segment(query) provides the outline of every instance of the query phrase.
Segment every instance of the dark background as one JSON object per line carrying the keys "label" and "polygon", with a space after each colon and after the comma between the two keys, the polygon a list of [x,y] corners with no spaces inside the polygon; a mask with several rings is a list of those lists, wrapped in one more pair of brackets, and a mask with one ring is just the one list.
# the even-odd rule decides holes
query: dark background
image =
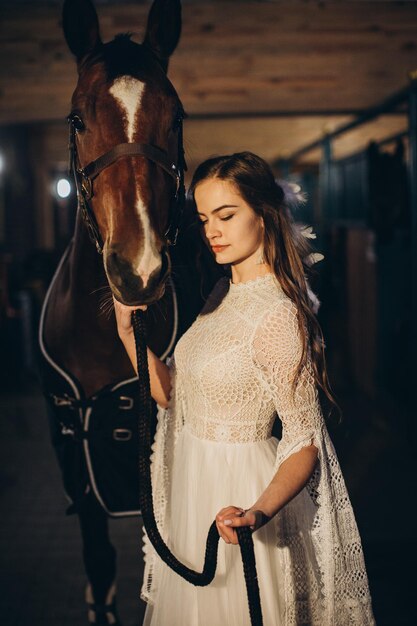
{"label": "dark background", "polygon": [[[409,74],[417,65],[417,2],[183,2],[184,33],[169,72],[189,115],[185,128],[185,145],[191,171],[207,155],[251,148],[269,161],[278,177],[290,178],[309,193],[306,205],[296,210],[296,220],[312,224],[317,235],[316,248],[325,254],[312,280],[322,304],[318,316],[325,336],[329,376],[344,418],[329,418],[329,428],[341,462],[363,541],[377,623],[382,626],[406,626],[415,623],[414,591],[416,506],[415,349],[412,340],[416,319],[412,307],[411,286],[417,279],[413,273],[415,212],[410,193],[415,180],[410,157],[408,101],[332,141],[333,158],[326,171],[323,144],[290,162],[289,157],[300,148],[345,124],[409,84]],[[47,428],[47,418],[37,376],[37,329],[43,297],[57,263],[71,235],[75,216],[75,198],[59,200],[54,190],[57,178],[66,174],[66,116],[77,73],[60,31],[60,2],[23,2],[0,2],[0,154],[4,162],[0,175],[0,519],[0,622],[8,626],[58,626],[86,624],[83,596],[85,583],[77,518],[64,516],[67,504]],[[132,626],[140,624],[141,538],[139,518],[110,521],[111,533],[119,554],[118,601],[123,622]],[[141,40],[149,2],[97,2],[104,40],[137,24],[134,36]]]}

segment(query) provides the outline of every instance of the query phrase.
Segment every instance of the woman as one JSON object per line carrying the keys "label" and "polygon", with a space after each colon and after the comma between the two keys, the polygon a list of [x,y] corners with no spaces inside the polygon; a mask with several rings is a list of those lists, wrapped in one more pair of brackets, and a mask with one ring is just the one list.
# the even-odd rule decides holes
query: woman
{"label": "woman", "polygon": [[[167,366],[148,350],[151,394],[161,408],[152,461],[153,485],[156,517],[164,537],[177,557],[194,569],[202,570],[207,531],[214,518],[221,537],[216,577],[207,588],[194,588],[162,563],[145,537],[145,576],[142,595],[148,602],[144,624],[154,626],[242,626],[250,624],[245,585],[235,527],[252,527],[264,625],[313,624],[321,625],[368,625],[374,623],[360,537],[334,448],[329,438],[318,399],[318,386],[333,400],[326,377],[323,337],[313,311],[313,299],[306,282],[304,258],[308,241],[299,237],[285,205],[283,190],[276,183],[268,165],[256,155],[246,152],[207,160],[196,169],[191,187],[204,238],[220,264],[231,266],[231,278],[220,278],[199,316],[177,344],[173,358]],[[134,365],[135,361],[134,341],[130,321],[130,310],[115,302],[119,334]],[[270,436],[276,413],[282,422],[282,440]]]}

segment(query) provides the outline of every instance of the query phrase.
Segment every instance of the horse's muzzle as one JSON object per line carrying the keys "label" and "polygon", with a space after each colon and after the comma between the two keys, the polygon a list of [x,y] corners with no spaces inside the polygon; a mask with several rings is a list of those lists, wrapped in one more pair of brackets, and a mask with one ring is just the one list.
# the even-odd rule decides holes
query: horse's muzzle
{"label": "horse's muzzle", "polygon": [[163,297],[165,290],[165,284],[170,272],[171,264],[168,252],[164,247],[161,256],[161,265],[151,273],[145,285],[143,280],[133,269],[131,264],[122,255],[115,251],[109,252],[105,257],[104,264],[109,284],[117,300],[128,306],[136,306],[146,304],[151,304]]}

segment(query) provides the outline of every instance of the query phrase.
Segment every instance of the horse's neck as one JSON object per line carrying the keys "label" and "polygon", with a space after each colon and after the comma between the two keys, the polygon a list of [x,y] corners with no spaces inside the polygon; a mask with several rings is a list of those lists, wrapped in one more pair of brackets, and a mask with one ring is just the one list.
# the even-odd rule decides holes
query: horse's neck
{"label": "horse's neck", "polygon": [[[78,211],[76,222],[72,248],[68,259],[69,285],[68,285],[74,299],[78,301],[87,299],[91,304],[92,300],[98,301],[102,298],[99,289],[107,285],[103,264],[103,257],[97,251],[94,245],[89,238],[88,232]],[[107,292],[110,294],[110,287]]]}
{"label": "horse's neck", "polygon": [[70,319],[77,325],[81,324],[85,327],[94,329],[94,335],[117,338],[115,322],[111,314],[112,308],[112,297],[103,266],[103,258],[97,251],[90,239],[86,228],[78,211],[72,248],[68,259],[67,270],[67,309],[71,310]]}
{"label": "horse's neck", "polygon": [[[123,347],[118,338],[114,317],[111,311],[111,292],[106,279],[102,259],[91,242],[82,220],[78,214],[71,250],[57,278],[49,300],[44,332],[47,345],[51,356],[77,378],[88,396],[107,384],[132,376],[133,372]],[[106,300],[103,312],[100,306]]]}

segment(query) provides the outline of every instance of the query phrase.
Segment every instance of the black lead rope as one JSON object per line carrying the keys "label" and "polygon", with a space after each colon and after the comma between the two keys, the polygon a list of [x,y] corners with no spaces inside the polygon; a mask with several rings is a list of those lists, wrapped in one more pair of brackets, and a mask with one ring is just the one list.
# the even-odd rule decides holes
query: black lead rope
{"label": "black lead rope", "polygon": [[[139,504],[143,519],[144,526],[149,539],[160,558],[174,571],[190,583],[197,586],[207,586],[213,579],[216,571],[219,536],[215,521],[211,524],[207,538],[203,571],[199,572],[192,570],[178,560],[171,552],[165,543],[158,529],[155,519],[153,503],[150,465],[151,445],[150,423],[151,407],[151,397],[147,356],[146,327],[145,317],[143,311],[137,310],[132,313],[132,323],[135,337],[137,364],[139,375],[139,489]],[[241,552],[251,621],[252,626],[259,626],[263,624],[252,534],[250,527],[240,527],[236,529]]]}

